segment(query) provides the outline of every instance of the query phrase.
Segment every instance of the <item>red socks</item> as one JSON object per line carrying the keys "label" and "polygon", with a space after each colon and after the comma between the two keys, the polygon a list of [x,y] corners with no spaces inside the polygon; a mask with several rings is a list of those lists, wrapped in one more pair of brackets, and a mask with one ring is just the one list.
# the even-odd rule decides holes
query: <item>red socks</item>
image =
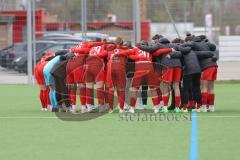
{"label": "red socks", "polygon": [[135,107],[136,103],[137,97],[133,96],[130,98],[130,105],[131,107]]}
{"label": "red socks", "polygon": [[42,108],[46,108],[46,103],[44,95],[44,90],[40,90],[40,94],[39,97],[41,102]]}
{"label": "red socks", "polygon": [[168,106],[169,96],[170,95],[166,96],[162,96],[163,102],[164,102],[164,106]]}
{"label": "red socks", "polygon": [[[108,90],[107,97],[107,103],[108,103],[110,108],[113,109],[114,99],[114,91],[112,90]],[[117,94],[118,92],[118,97],[119,105],[121,109],[124,109],[125,95],[125,91],[118,91]]]}
{"label": "red socks", "polygon": [[157,106],[159,103],[159,97],[153,97],[152,100],[154,106]]}
{"label": "red socks", "polygon": [[109,104],[110,109],[113,109],[114,97],[114,91],[112,90],[108,90],[107,95],[107,99],[106,99],[108,104]]}
{"label": "red socks", "polygon": [[214,105],[215,99],[215,94],[211,93],[209,93],[208,96],[208,104],[210,105]]}
{"label": "red socks", "polygon": [[92,104],[93,91],[94,90],[90,88],[86,88],[86,104],[90,104],[88,105]]}
{"label": "red socks", "polygon": [[124,109],[125,95],[125,90],[121,91],[116,92],[118,93],[118,97],[119,105],[121,109]]}
{"label": "red socks", "polygon": [[86,88],[84,87],[80,87],[80,97],[81,105],[86,105]]}
{"label": "red socks", "polygon": [[197,103],[197,109],[200,109],[201,108],[201,104]]}
{"label": "red socks", "polygon": [[72,105],[76,105],[76,88],[69,88],[69,95],[71,102]]}
{"label": "red socks", "polygon": [[183,104],[183,108],[184,110],[188,108],[188,104]]}
{"label": "red socks", "polygon": [[48,88],[44,90],[40,90],[40,94],[39,97],[41,102],[42,108],[47,108],[48,106],[49,105],[50,105],[49,90],[49,88]]}
{"label": "red socks", "polygon": [[101,88],[97,88],[97,92],[98,102],[99,105],[104,105],[104,88],[103,87]]}
{"label": "red socks", "polygon": [[176,108],[179,108],[180,106],[181,97],[179,96],[175,96],[175,104]]}
{"label": "red socks", "polygon": [[194,100],[190,100],[190,105],[195,108],[196,106],[196,102]]}
{"label": "red socks", "polygon": [[156,92],[157,90],[157,92],[159,103],[162,101],[162,93],[160,89],[161,88],[157,88]]}
{"label": "red socks", "polygon": [[202,105],[207,105],[208,95],[208,93],[206,92],[204,92],[201,94],[202,98],[201,96],[202,100]]}

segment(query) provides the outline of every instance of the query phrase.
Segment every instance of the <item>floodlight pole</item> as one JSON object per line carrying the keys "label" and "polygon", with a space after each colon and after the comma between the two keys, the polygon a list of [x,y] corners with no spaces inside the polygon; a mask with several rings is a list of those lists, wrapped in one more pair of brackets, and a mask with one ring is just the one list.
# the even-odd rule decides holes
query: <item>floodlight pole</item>
{"label": "floodlight pole", "polygon": [[87,25],[87,4],[86,0],[81,0],[81,23],[82,35],[83,41],[86,41]]}
{"label": "floodlight pole", "polygon": [[165,0],[163,0],[163,3],[169,17],[171,21],[171,23],[172,23],[175,30],[178,36],[178,38],[181,38],[177,28],[174,20],[171,13],[170,12],[167,4]]}
{"label": "floodlight pole", "polygon": [[33,0],[32,3],[32,40],[33,44],[32,42],[33,52],[33,65],[35,69],[36,63],[36,3],[35,1],[37,0]]}
{"label": "floodlight pole", "polygon": [[140,0],[134,0],[134,7],[135,5],[134,9],[135,21],[134,20],[135,26],[135,34],[136,32],[135,37],[136,42],[140,42],[141,40],[141,13],[140,4]]}
{"label": "floodlight pole", "polygon": [[27,3],[27,61],[28,59],[27,63],[27,67],[28,79],[28,83],[29,85],[33,83],[33,77],[32,60],[32,13],[31,9],[32,4],[32,0],[28,0]]}

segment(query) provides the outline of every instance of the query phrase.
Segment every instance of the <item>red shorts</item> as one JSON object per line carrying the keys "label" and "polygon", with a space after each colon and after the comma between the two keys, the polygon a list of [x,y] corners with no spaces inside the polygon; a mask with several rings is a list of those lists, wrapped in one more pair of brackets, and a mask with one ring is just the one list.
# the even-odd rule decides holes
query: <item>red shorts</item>
{"label": "red shorts", "polygon": [[126,86],[126,72],[125,68],[121,68],[123,67],[116,69],[115,68],[113,69],[108,68],[107,71],[106,82],[106,86],[109,88],[113,88],[111,87],[118,88],[125,88]]}
{"label": "red shorts", "polygon": [[84,62],[82,58],[83,57],[76,57],[74,58],[69,60],[66,67],[67,76],[66,77],[66,81],[68,84],[77,83],[84,83]]}
{"label": "red shorts", "polygon": [[167,68],[163,70],[162,77],[162,81],[165,82],[179,82],[181,80],[182,74],[182,68],[180,67],[174,67],[172,68]]}
{"label": "red shorts", "polygon": [[37,63],[34,69],[34,76],[37,83],[38,85],[39,83],[39,76],[38,72],[40,64],[40,63],[41,62]]}
{"label": "red shorts", "polygon": [[214,67],[210,67],[206,69],[202,72],[201,79],[202,80],[206,80],[213,81],[217,79],[217,68],[219,67],[215,66]]}
{"label": "red shorts", "polygon": [[105,73],[106,75],[104,68],[104,63],[103,61],[99,59],[94,59],[96,60],[86,61],[84,77],[85,82],[88,83],[94,82],[105,81]]}
{"label": "red shorts", "polygon": [[159,63],[156,62],[154,63],[155,73],[159,81],[163,81],[162,80],[163,69],[164,70],[168,68]]}
{"label": "red shorts", "polygon": [[37,84],[41,85],[45,85],[45,80],[44,76],[43,71],[44,68],[47,63],[48,62],[39,62],[36,67],[37,67],[34,73],[37,83]]}
{"label": "red shorts", "polygon": [[162,81],[162,73],[160,71],[156,71],[155,69],[155,76],[159,79],[157,80]]}
{"label": "red shorts", "polygon": [[137,62],[135,65],[135,71],[132,83],[132,87],[137,88],[139,88],[142,84],[146,84],[152,88],[156,88],[159,87],[160,83],[157,77],[157,76],[154,71],[153,64],[151,63],[141,63]]}

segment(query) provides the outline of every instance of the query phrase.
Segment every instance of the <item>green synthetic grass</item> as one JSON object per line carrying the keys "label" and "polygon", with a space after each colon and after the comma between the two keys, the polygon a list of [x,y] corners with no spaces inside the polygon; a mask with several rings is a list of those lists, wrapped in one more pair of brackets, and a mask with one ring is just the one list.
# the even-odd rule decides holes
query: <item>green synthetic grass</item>
{"label": "green synthetic grass", "polygon": [[[0,115],[0,159],[14,160],[51,159],[80,159],[87,160],[92,159],[111,160],[115,159],[124,160],[131,160],[135,159],[142,160],[154,160],[158,159],[171,160],[185,160],[189,159],[191,128],[191,121],[126,121],[121,119],[118,114],[107,114],[98,118],[87,121],[63,121],[57,118],[54,113],[50,113],[40,112],[40,104],[38,98],[38,88],[33,86],[17,85],[0,85],[0,100],[1,104]],[[230,160],[239,159],[237,155],[240,142],[239,136],[240,134],[239,123],[240,125],[239,98],[240,83],[218,83],[215,88],[217,93],[216,101],[217,111],[214,113],[200,113],[197,118],[198,124],[198,152],[200,160],[219,159],[217,160],[232,159]]]}
{"label": "green synthetic grass", "polygon": [[202,160],[216,159],[223,160],[229,159],[234,160],[240,160],[238,153],[239,153],[240,139],[239,137],[240,133],[240,93],[239,95],[240,87],[240,83],[232,83],[222,84],[217,84],[216,88],[217,95],[216,99],[217,111],[214,113],[200,114],[198,118],[198,131],[199,153],[199,159]]}

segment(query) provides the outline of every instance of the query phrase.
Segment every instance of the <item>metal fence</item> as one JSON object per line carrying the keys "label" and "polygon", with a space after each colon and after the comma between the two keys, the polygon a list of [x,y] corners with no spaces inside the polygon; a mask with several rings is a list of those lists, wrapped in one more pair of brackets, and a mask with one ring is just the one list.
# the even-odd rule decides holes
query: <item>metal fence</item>
{"label": "metal fence", "polygon": [[[141,39],[150,40],[151,36],[157,33],[163,34],[171,39],[178,36],[184,38],[186,31],[189,31],[195,34],[208,34],[217,44],[219,35],[240,35],[240,28],[238,12],[238,7],[240,3],[238,0],[180,0],[182,1],[171,0],[82,0],[0,0],[0,50],[5,48],[4,55],[2,50],[0,54],[1,58],[1,65],[9,68],[14,69],[13,63],[13,59],[17,59],[20,52],[28,52],[28,58],[27,62],[29,77],[28,81],[32,83],[32,68],[35,64],[39,47],[44,46],[43,42],[40,44],[37,42],[45,40],[41,37],[51,34],[57,36],[64,36],[71,35],[82,40],[90,40],[92,37],[107,36],[113,39],[117,36],[121,36],[126,40],[136,43]],[[11,47],[9,54],[5,54],[6,48]],[[53,37],[46,40],[55,40]]]}

